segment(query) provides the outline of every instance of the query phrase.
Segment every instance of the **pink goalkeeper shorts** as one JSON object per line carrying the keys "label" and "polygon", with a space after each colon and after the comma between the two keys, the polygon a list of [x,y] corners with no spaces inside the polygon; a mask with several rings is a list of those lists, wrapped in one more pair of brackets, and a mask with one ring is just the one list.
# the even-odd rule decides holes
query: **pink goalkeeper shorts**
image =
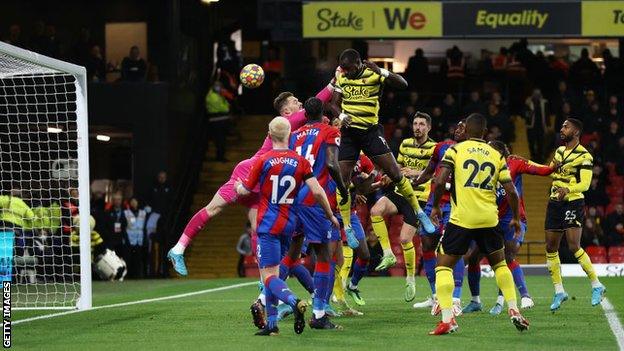
{"label": "pink goalkeeper shorts", "polygon": [[238,196],[234,188],[235,182],[239,179],[243,180],[247,178],[251,168],[255,160],[251,159],[245,159],[236,165],[229,180],[220,187],[217,193],[229,204],[237,203],[251,209],[256,207],[257,209],[259,197],[259,186],[254,189],[252,193],[246,196]]}

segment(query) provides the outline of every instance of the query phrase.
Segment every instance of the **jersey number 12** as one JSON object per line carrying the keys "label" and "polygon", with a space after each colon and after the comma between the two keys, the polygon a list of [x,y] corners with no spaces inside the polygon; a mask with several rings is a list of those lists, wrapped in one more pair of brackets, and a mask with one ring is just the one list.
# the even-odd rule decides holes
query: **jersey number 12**
{"label": "jersey number 12", "polygon": [[[289,196],[295,188],[296,184],[296,181],[294,177],[289,175],[282,176],[281,178],[277,175],[271,175],[270,178],[272,185],[271,204],[291,204],[294,202],[294,198],[289,198]],[[282,196],[278,199],[280,188],[284,189],[282,187],[287,187],[283,192]]]}

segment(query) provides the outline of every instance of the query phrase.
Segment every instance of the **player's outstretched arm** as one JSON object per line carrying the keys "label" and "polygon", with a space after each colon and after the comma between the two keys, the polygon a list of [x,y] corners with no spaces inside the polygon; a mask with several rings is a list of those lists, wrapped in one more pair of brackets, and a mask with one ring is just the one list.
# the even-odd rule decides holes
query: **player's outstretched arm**
{"label": "player's outstretched arm", "polygon": [[379,68],[375,63],[366,60],[363,61],[364,65],[376,73],[385,77],[386,79],[386,83],[391,87],[397,89],[403,90],[407,89],[408,85],[407,81],[401,76],[397,74],[384,69]]}
{"label": "player's outstretched arm", "polygon": [[513,155],[507,160],[515,159],[520,162],[519,173],[526,174],[542,176],[547,176],[554,172],[558,167],[559,164],[553,161],[550,165],[544,165],[530,161],[519,156]]}

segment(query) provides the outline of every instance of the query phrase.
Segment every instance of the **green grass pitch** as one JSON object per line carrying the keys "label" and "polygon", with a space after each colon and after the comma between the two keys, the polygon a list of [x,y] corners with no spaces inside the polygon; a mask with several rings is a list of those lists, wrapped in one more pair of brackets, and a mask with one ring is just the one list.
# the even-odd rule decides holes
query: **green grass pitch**
{"label": "green grass pitch", "polygon": [[[336,318],[336,322],[344,326],[343,331],[318,331],[307,328],[302,335],[295,335],[292,329],[292,317],[280,322],[281,335],[274,337],[255,337],[249,311],[250,304],[258,292],[255,284],[237,288],[164,301],[95,310],[13,325],[13,349],[20,350],[267,350],[367,350],[529,350],[617,350],[618,346],[601,307],[590,307],[590,284],[586,278],[564,278],[564,284],[572,299],[565,303],[559,312],[552,314],[548,309],[553,291],[549,277],[528,277],[528,287],[536,303],[535,308],[524,312],[531,322],[530,331],[522,333],[517,332],[504,314],[494,318],[485,312],[458,317],[460,329],[456,334],[439,337],[428,336],[427,332],[433,328],[440,318],[429,315],[429,310],[414,310],[411,303],[403,302],[404,280],[399,278],[366,278],[361,282],[360,287],[367,304],[359,309],[366,315],[358,317]],[[128,281],[119,283],[95,283],[93,289],[93,306],[100,306],[179,294],[252,281],[237,279],[209,280],[180,280],[165,280]],[[621,322],[624,315],[624,278],[604,278],[608,298],[616,309]],[[482,301],[487,312],[494,300],[496,291],[494,279],[482,279]],[[417,278],[417,301],[426,298],[429,289],[425,278]],[[52,312],[48,311],[13,311],[13,321]],[[307,297],[294,278],[290,283],[294,291],[301,297]],[[463,301],[464,305],[469,299],[469,290],[465,283]]]}

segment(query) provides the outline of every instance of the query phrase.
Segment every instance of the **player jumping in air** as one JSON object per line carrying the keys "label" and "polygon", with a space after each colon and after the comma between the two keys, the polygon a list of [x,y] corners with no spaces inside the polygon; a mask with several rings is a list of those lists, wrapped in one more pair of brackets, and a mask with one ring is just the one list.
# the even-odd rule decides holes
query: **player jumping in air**
{"label": "player jumping in air", "polygon": [[326,217],[330,225],[339,226],[337,219],[334,217],[325,192],[314,176],[309,162],[293,151],[288,149],[288,138],[290,134],[290,125],[287,119],[278,116],[269,123],[269,135],[273,143],[273,149],[255,160],[247,179],[236,181],[234,186],[239,196],[249,195],[256,186],[260,187],[257,222],[258,243],[257,254],[261,277],[264,283],[266,298],[267,323],[264,329],[255,334],[264,336],[277,335],[279,331],[277,324],[277,304],[279,300],[291,306],[295,316],[294,329],[297,334],[302,333],[305,327],[304,313],[307,306],[305,302],[298,299],[290,290],[284,281],[279,278],[279,268],[281,252],[281,236],[291,236],[297,223],[293,208],[296,198],[305,184],[309,193],[322,209],[321,216]]}
{"label": "player jumping in air", "polygon": [[[408,179],[404,177],[383,135],[381,127],[378,123],[379,101],[385,84],[397,89],[407,89],[407,82],[400,76],[385,69],[381,69],[374,63],[367,61],[362,62],[359,53],[351,48],[341,52],[339,63],[343,72],[338,77],[336,81],[337,86],[332,101],[334,111],[342,121],[342,142],[339,155],[341,174],[345,184],[350,181],[352,172],[361,151],[371,158],[395,184],[398,193],[404,196],[408,201],[426,230],[433,232],[435,228],[419,206],[417,197]],[[355,243],[353,230],[350,223],[351,199],[348,195],[346,199],[340,199],[340,210],[343,220],[347,237],[349,243]]]}
{"label": "player jumping in air", "polygon": [[453,176],[450,220],[438,247],[438,262],[436,268],[436,291],[442,314],[442,320],[430,334],[435,335],[447,334],[456,331],[458,326],[454,318],[452,296],[454,285],[452,268],[467,251],[473,239],[481,251],[488,257],[495,274],[497,284],[502,291],[509,308],[508,312],[512,322],[518,330],[528,330],[529,323],[520,313],[517,306],[516,294],[512,275],[505,261],[503,236],[498,227],[498,208],[496,204],[496,186],[499,181],[505,189],[512,212],[510,224],[515,230],[516,236],[520,235],[518,199],[504,156],[481,139],[487,130],[486,120],[481,114],[471,114],[466,121],[466,133],[469,139],[453,146],[447,150],[441,163],[441,169],[435,180],[432,214],[432,221],[437,222],[441,214],[440,201],[449,176]]}
{"label": "player jumping in air", "polygon": [[[519,237],[515,237],[515,233],[509,224],[512,218],[512,213],[508,205],[505,189],[498,183],[496,192],[497,202],[499,209],[499,229],[503,234],[505,242],[505,258],[514,279],[515,284],[521,296],[521,309],[533,308],[534,303],[529,294],[522,268],[516,260],[517,254],[523,241],[527,228],[527,223],[523,193],[522,174],[547,176],[556,170],[557,165],[547,166],[536,164],[518,156],[511,154],[506,144],[500,141],[492,141],[488,143],[506,158],[511,177],[519,197],[519,202],[521,233]],[[463,310],[464,314],[483,310],[480,299],[480,284],[481,274],[480,261],[482,256],[474,246],[472,251],[468,255],[468,281],[472,297],[470,302]],[[502,313],[504,302],[503,293],[499,290],[497,301],[490,311],[493,316]]]}
{"label": "player jumping in air", "polygon": [[[193,239],[206,225],[212,219],[220,213],[226,206],[238,203],[249,208],[248,217],[255,233],[254,223],[256,223],[258,195],[259,189],[252,189],[252,193],[246,196],[239,196],[233,186],[237,179],[247,178],[251,167],[256,160],[271,149],[272,144],[271,139],[267,137],[259,150],[250,158],[242,161],[236,165],[229,180],[221,186],[208,205],[197,212],[191,219],[186,226],[176,245],[168,252],[167,257],[171,261],[176,272],[185,277],[188,273],[184,259],[184,250],[189,246]],[[274,100],[274,106],[281,116],[288,119],[292,131],[300,127],[306,122],[305,113],[299,100],[291,93],[283,92]],[[317,94],[318,98],[325,103],[330,101],[334,89],[333,85],[335,78],[326,87]]]}
{"label": "player jumping in air", "polygon": [[584,221],[584,197],[583,193],[589,189],[592,177],[593,157],[580,143],[579,139],[582,132],[582,122],[573,118],[568,118],[563,124],[560,130],[560,139],[566,144],[557,149],[554,156],[553,163],[560,163],[559,167],[551,176],[553,180],[550,192],[550,200],[546,211],[545,232],[547,264],[555,290],[553,301],[550,307],[551,311],[559,309],[562,303],[568,299],[568,295],[563,288],[558,251],[561,240],[565,235],[569,248],[591,281],[592,290],[591,303],[593,307],[601,303],[606,290],[597,277],[589,257],[580,246],[581,234],[581,228]]}

